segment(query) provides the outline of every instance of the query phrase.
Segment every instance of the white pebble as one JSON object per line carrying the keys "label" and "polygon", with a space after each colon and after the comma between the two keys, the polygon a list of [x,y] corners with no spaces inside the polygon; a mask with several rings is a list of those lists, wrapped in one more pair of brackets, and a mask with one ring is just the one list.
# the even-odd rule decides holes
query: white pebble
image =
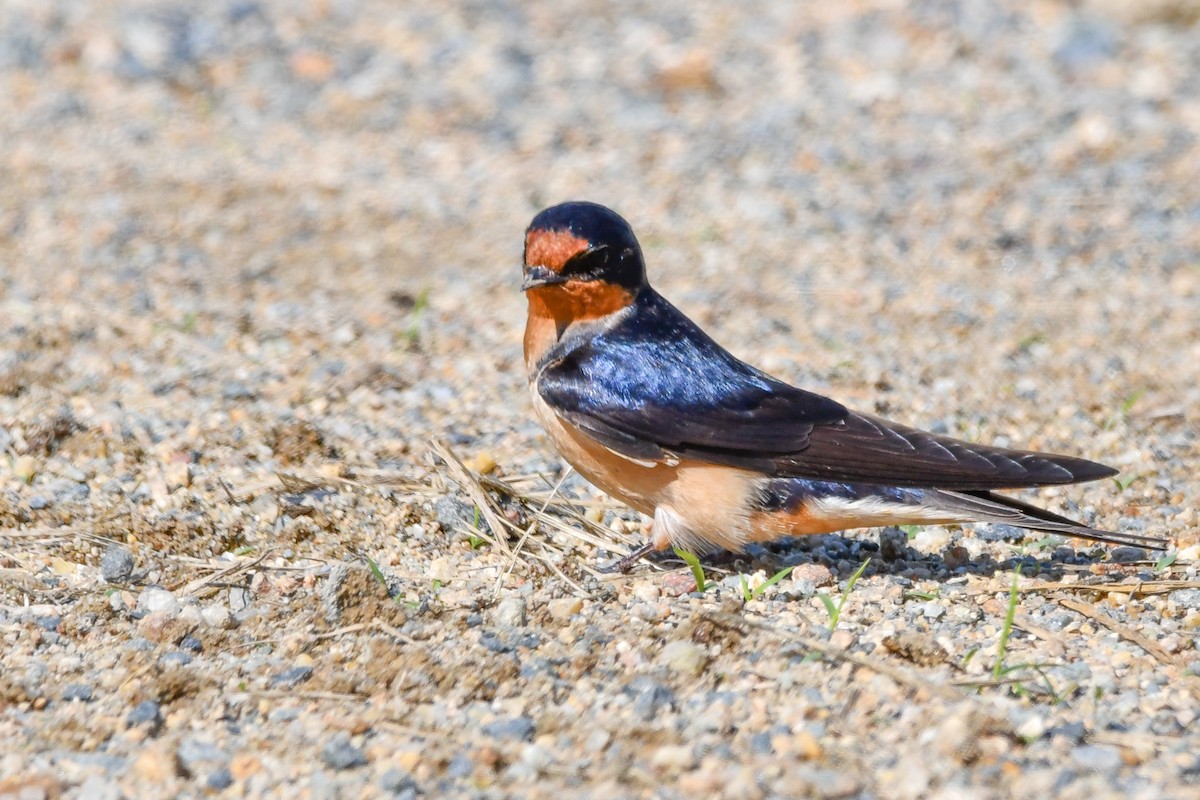
{"label": "white pebble", "polygon": [[143,591],[138,598],[138,607],[149,613],[162,612],[173,618],[180,614],[182,607],[180,603],[173,593],[160,588],[152,587]]}

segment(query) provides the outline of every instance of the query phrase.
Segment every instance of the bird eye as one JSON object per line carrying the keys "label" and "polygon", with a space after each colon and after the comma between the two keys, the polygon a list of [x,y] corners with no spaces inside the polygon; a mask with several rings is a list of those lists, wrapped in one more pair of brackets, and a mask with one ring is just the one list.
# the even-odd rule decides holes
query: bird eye
{"label": "bird eye", "polygon": [[590,280],[598,278],[604,271],[609,259],[608,245],[600,245],[580,252],[568,260],[562,270],[562,275],[582,280]]}

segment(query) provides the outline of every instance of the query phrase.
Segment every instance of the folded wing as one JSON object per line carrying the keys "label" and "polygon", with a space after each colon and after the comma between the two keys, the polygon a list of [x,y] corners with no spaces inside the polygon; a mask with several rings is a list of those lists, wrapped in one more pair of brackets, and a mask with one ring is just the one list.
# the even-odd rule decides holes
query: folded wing
{"label": "folded wing", "polygon": [[745,364],[720,347],[662,298],[657,295],[613,329],[555,355],[540,371],[536,390],[558,414],[615,451],[640,460],[673,456],[744,468],[769,474],[877,484],[979,491],[1081,482],[1116,474],[1108,467],[1079,458],[976,445],[852,411],[829,399],[780,382]]}

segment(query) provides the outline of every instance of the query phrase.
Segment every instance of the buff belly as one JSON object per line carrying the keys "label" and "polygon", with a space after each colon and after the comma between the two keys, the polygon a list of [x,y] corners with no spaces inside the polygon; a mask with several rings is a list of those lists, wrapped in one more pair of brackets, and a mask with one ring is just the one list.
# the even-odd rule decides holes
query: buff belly
{"label": "buff belly", "polygon": [[967,521],[962,516],[930,505],[926,490],[859,485],[805,479],[768,476],[745,470],[684,459],[672,463],[636,460],[618,454],[565,423],[534,391],[533,403],[538,418],[561,455],[586,479],[614,498],[655,519],[653,541],[660,549],[673,545],[694,549],[722,548],[736,551],[747,543],[768,541],[787,536],[829,533],[846,529],[910,523],[921,524]]}
{"label": "buff belly", "polygon": [[673,544],[688,547],[721,547],[735,550],[752,538],[751,519],[762,476],[749,471],[685,460],[672,463],[636,460],[618,454],[564,423],[534,391],[533,402],[536,415],[559,452],[580,474],[603,491],[642,513],[655,517],[654,543],[663,548]]}

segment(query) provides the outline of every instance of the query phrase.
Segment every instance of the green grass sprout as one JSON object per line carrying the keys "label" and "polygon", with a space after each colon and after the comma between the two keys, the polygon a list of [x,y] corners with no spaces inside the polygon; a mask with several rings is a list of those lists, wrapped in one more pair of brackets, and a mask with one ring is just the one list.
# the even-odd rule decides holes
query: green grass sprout
{"label": "green grass sprout", "polygon": [[993,680],[999,680],[1005,673],[1004,659],[1007,653],[1008,642],[1012,632],[1019,595],[1019,579],[1021,572],[1021,566],[1019,562],[1014,572],[1004,622],[1002,626],[996,659],[993,668]]}
{"label": "green grass sprout", "polygon": [[716,584],[707,581],[704,570],[699,559],[695,554],[681,549],[677,547],[673,547],[675,554],[685,562],[691,570],[696,586],[696,591],[702,593]]}
{"label": "green grass sprout", "polygon": [[841,613],[855,585],[864,572],[870,561],[869,556],[853,574],[848,580],[846,586],[836,604],[829,595],[820,591],[817,596],[825,607],[830,619],[829,627],[830,633],[835,632],[839,623]]}

